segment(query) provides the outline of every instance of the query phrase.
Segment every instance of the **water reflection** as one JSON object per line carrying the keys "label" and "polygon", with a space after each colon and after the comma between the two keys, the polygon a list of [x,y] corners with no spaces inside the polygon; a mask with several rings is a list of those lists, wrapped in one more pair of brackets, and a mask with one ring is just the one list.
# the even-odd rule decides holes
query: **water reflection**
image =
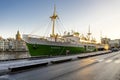
{"label": "water reflection", "polygon": [[0,52],[0,60],[12,59],[25,58],[30,57],[29,52]]}

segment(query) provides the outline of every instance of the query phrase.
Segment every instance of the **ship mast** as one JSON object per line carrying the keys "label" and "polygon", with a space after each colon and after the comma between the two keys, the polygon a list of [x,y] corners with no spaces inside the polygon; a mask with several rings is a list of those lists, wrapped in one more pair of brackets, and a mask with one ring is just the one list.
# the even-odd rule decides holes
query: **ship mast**
{"label": "ship mast", "polygon": [[88,35],[88,40],[90,41],[91,32],[90,31],[90,26],[89,24]]}
{"label": "ship mast", "polygon": [[56,20],[58,17],[58,15],[56,13],[56,6],[54,4],[54,11],[52,16],[50,17],[53,23],[52,26],[52,32],[51,37],[55,37],[55,24]]}

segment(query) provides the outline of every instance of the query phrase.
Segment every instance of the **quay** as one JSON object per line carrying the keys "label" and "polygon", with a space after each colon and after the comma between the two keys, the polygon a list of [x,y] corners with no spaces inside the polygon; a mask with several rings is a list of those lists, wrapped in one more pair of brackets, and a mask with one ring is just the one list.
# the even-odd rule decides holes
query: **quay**
{"label": "quay", "polygon": [[42,66],[55,64],[65,62],[74,60],[81,59],[85,58],[90,57],[101,55],[111,53],[111,51],[109,50],[107,51],[101,51],[90,53],[83,54],[73,55],[58,57],[52,58],[38,59],[40,58],[32,59],[28,58],[24,59],[16,60],[18,59],[14,60],[9,61],[9,60],[7,61],[3,61],[3,63],[1,60],[0,65],[0,75],[2,75],[10,73],[19,71],[33,68]]}

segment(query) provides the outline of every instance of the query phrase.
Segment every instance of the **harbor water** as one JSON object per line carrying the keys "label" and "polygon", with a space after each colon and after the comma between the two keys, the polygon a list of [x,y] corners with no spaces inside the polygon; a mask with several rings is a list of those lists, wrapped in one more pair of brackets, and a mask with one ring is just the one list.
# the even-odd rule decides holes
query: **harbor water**
{"label": "harbor water", "polygon": [[29,52],[0,52],[0,60],[15,59],[24,58],[30,57]]}

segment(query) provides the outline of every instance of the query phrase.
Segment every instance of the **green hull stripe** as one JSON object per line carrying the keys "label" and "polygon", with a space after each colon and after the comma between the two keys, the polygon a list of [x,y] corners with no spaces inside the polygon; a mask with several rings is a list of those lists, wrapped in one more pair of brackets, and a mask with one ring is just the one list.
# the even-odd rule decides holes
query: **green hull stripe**
{"label": "green hull stripe", "polygon": [[[69,54],[74,54],[87,52],[87,50],[83,47],[78,47],[64,46],[59,46],[47,45],[33,44],[31,44],[27,43],[27,46],[29,50],[29,54],[30,52],[31,56],[35,56],[48,55],[66,55],[66,51],[69,51]],[[96,48],[92,48],[92,51],[96,50],[94,49]]]}

